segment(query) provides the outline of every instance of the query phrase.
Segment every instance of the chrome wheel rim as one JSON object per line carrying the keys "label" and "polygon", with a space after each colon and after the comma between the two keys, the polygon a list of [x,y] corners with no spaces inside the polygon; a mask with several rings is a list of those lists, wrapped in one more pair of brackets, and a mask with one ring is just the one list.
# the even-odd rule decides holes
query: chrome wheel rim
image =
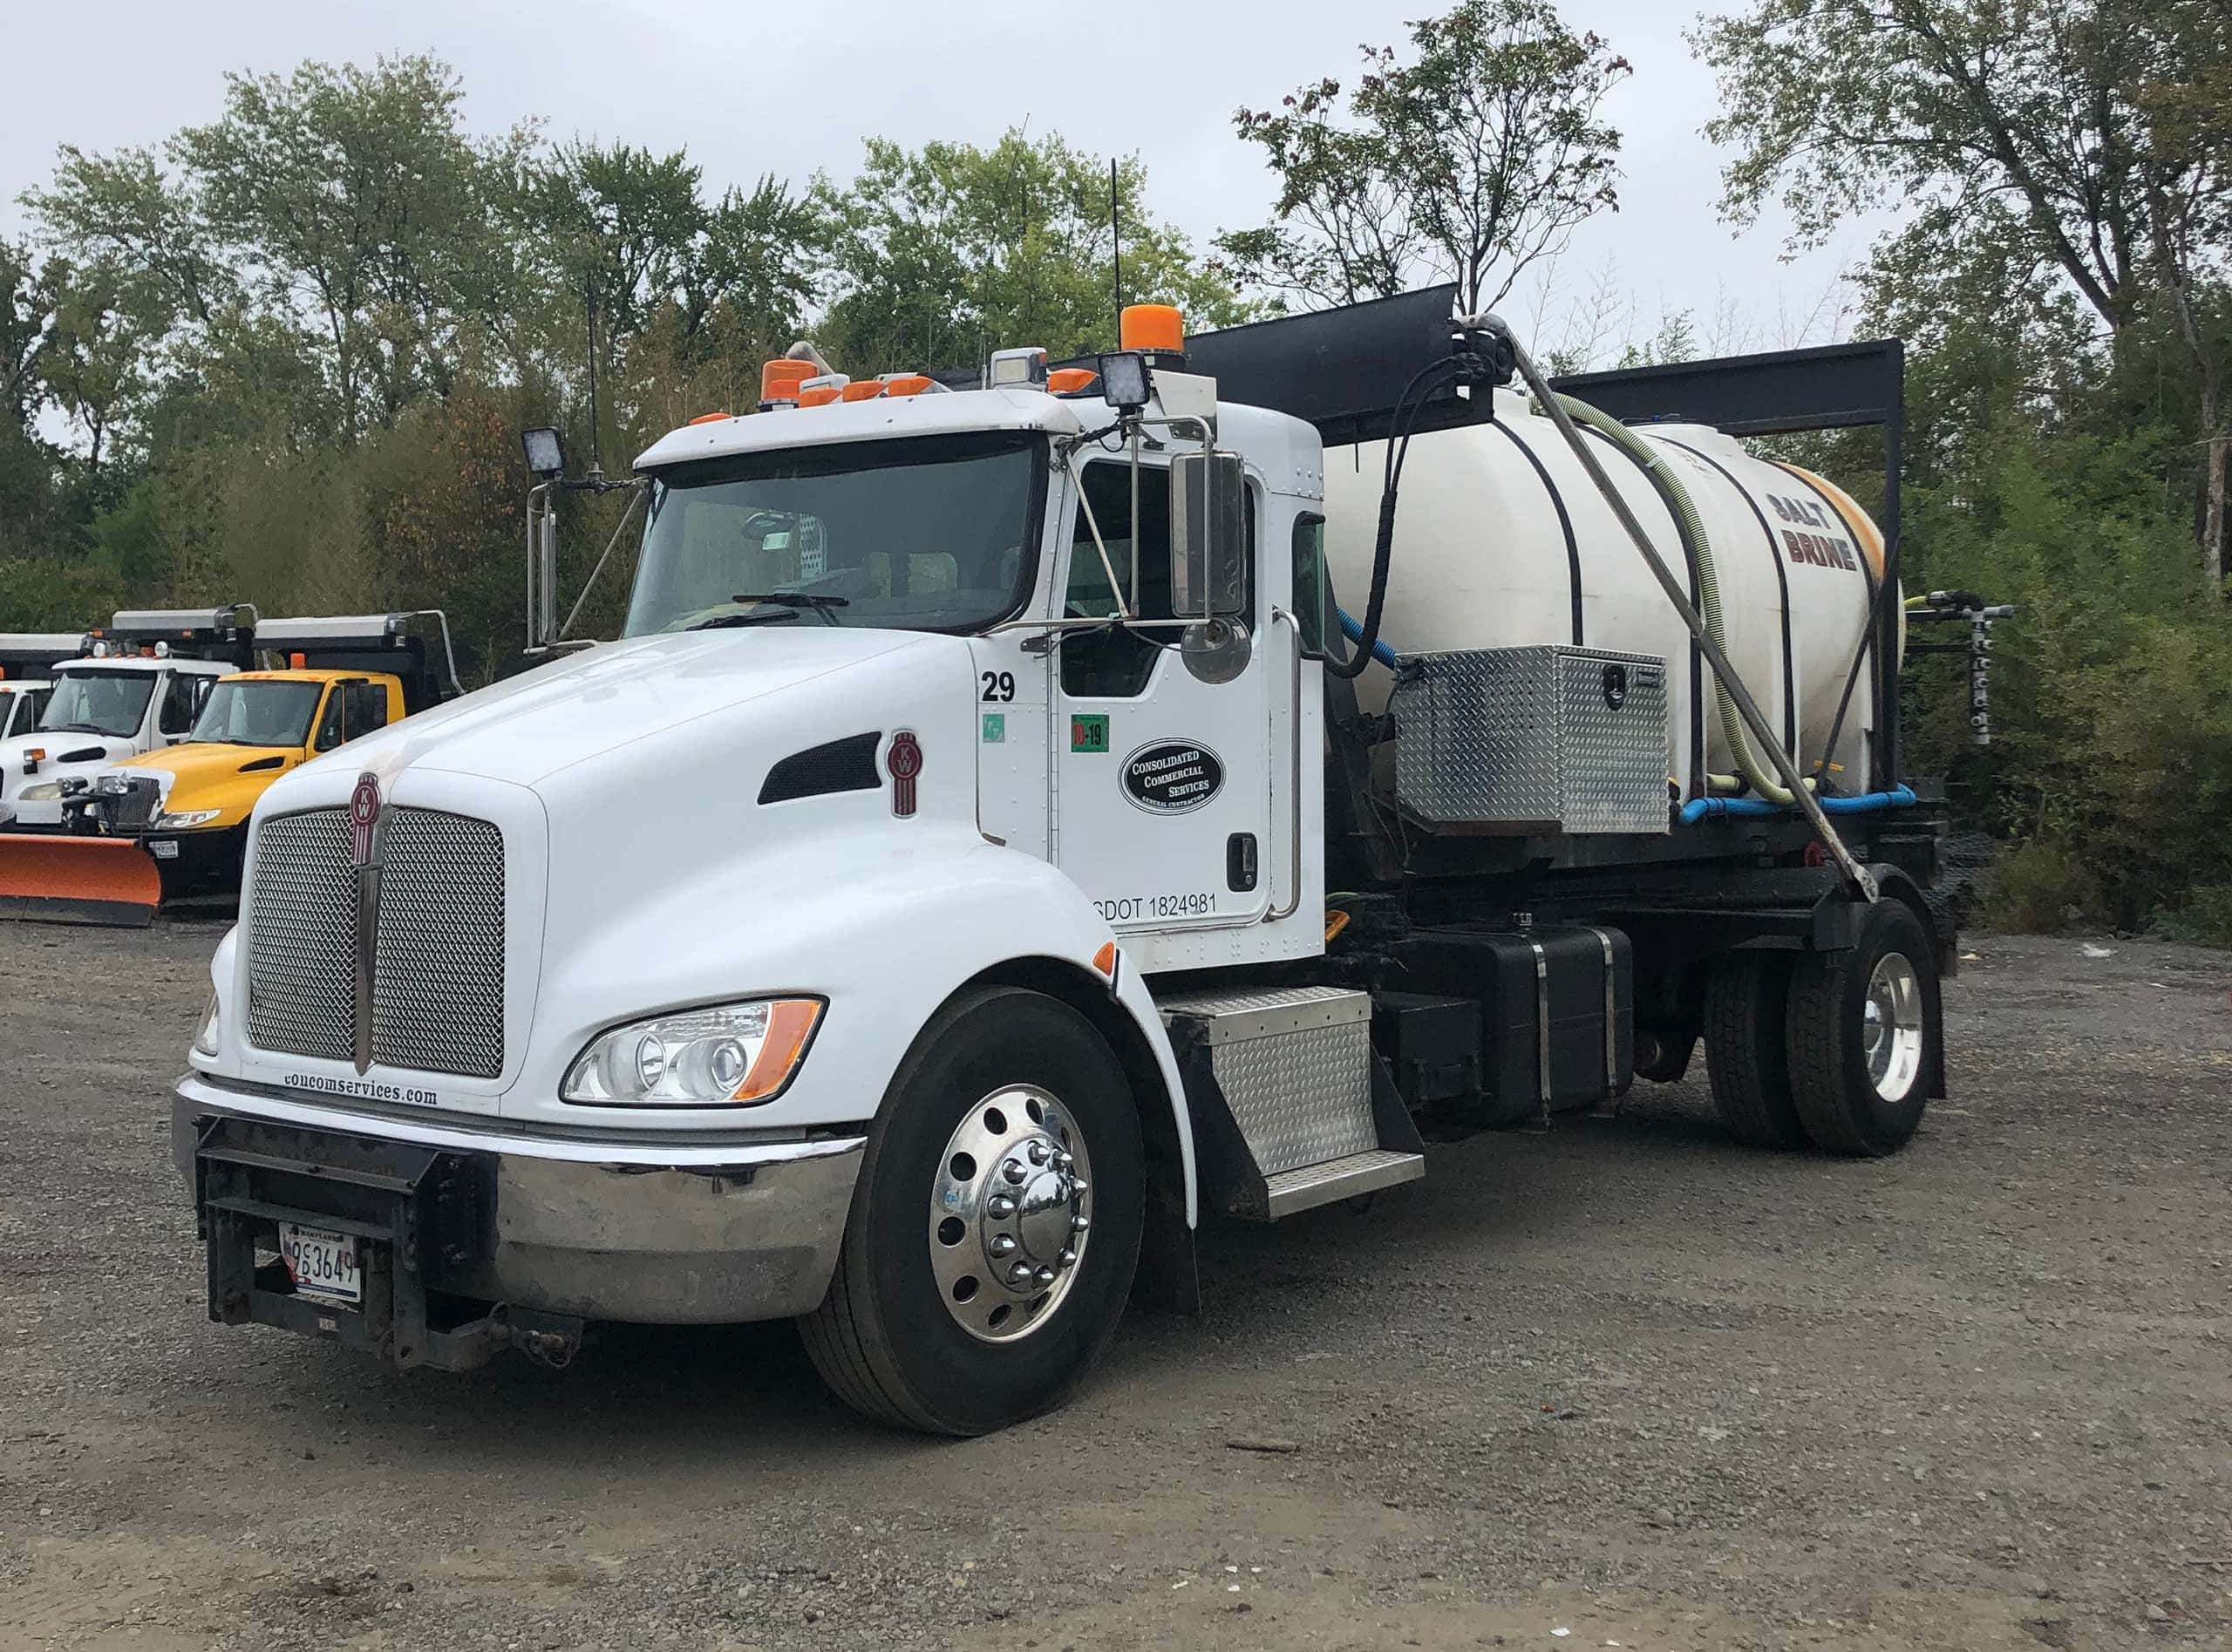
{"label": "chrome wheel rim", "polygon": [[1918,976],[1910,961],[1903,953],[1889,952],[1878,961],[1871,976],[1864,1010],[1863,1044],[1870,1081],[1878,1097],[1892,1103],[1904,1099],[1915,1083],[1922,1064],[1923,1043],[1923,1007]]}
{"label": "chrome wheel rim", "polygon": [[975,1338],[994,1343],[1016,1343],[1051,1322],[1075,1281],[1090,1234],[1091,1193],[1086,1144],[1074,1118],[1050,1091],[1017,1084],[988,1094],[972,1107],[952,1132],[933,1178],[928,1234],[932,1271],[948,1314]]}

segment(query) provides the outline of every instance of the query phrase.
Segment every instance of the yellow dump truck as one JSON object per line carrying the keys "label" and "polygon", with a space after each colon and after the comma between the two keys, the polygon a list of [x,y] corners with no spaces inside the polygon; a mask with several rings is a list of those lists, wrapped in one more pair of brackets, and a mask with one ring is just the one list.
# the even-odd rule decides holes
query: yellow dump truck
{"label": "yellow dump truck", "polygon": [[62,803],[66,844],[83,852],[82,884],[99,868],[97,910],[73,914],[142,922],[163,900],[235,892],[240,884],[249,816],[266,789],[282,774],[365,734],[451,697],[458,690],[446,624],[439,613],[261,622],[255,638],[258,658],[283,663],[233,673],[214,683],[186,739],[66,784]]}

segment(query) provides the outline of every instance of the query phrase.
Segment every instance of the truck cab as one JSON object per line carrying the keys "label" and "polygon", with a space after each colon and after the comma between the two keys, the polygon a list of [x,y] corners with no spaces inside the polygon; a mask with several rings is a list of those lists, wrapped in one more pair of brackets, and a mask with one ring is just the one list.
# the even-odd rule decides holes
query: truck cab
{"label": "truck cab", "polygon": [[[1559,646],[1445,655],[1390,672],[1438,697],[1368,717],[1346,683],[1380,654],[1369,624],[1354,658],[1336,640],[1320,429],[1190,371],[1174,311],[1127,310],[1123,350],[1063,370],[1032,349],[998,352],[980,373],[846,380],[801,349],[766,367],[759,412],[698,418],[643,452],[632,484],[568,477],[556,432],[529,432],[528,609],[539,667],[280,773],[252,812],[239,924],[215,952],[211,1005],[173,1100],[173,1146],[205,1235],[212,1317],[337,1339],[403,1366],[471,1367],[505,1346],[568,1359],[592,1323],[796,1319],[823,1379],[864,1414],[919,1430],[977,1434],[1055,1405],[1090,1368],[1133,1295],[1193,1305],[1192,1232],[1203,1208],[1269,1221],[1422,1176],[1421,1120],[1448,1134],[1612,1102],[1641,1071],[1678,1076],[1709,1004],[1751,1044],[1752,1117],[1841,1152],[1893,1151],[1939,1086],[1934,934],[1892,865],[1868,871],[1797,816],[1720,824],[1701,761],[1674,766],[1665,661]],[[634,489],[616,538],[641,534],[621,636],[577,648],[556,620],[555,513],[572,488]],[[1496,741],[1521,746],[1609,825],[1538,799],[1481,806],[1478,776],[1519,770]],[[1419,327],[1436,371],[1483,372],[1485,328],[1451,345],[1447,292]],[[1456,819],[1407,814],[1385,777],[1425,765],[1455,797]],[[1519,653],[1522,699],[1484,718],[1483,672]],[[1394,512],[1390,487],[1367,614],[1377,619]],[[1371,520],[1333,524],[1370,562]],[[1587,723],[1586,744],[1560,738],[1563,706]]]}
{"label": "truck cab", "polygon": [[394,675],[284,669],[232,673],[212,683],[193,725],[179,742],[99,770],[63,797],[64,822],[71,831],[135,839],[162,867],[165,895],[231,887],[238,880],[250,814],[265,790],[287,772],[406,715],[403,681]]}
{"label": "truck cab", "polygon": [[65,785],[123,758],[186,740],[213,683],[238,669],[231,661],[166,654],[103,652],[55,666],[52,689],[33,729],[0,743],[0,806],[12,812],[10,831],[59,831]]}
{"label": "truck cab", "polygon": [[42,677],[0,681],[0,741],[33,731],[53,689],[52,681]]}
{"label": "truck cab", "polygon": [[191,728],[179,742],[63,782],[64,825],[71,833],[137,843],[158,865],[163,898],[237,888],[252,809],[269,786],[300,765],[456,694],[445,615],[428,612],[258,621],[253,636],[256,657],[282,663],[229,674],[211,685]]}

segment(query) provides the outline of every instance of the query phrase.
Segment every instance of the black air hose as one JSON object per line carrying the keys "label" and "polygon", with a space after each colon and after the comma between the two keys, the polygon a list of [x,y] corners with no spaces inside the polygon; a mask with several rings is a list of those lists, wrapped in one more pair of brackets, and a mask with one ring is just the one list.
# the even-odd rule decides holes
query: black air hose
{"label": "black air hose", "polygon": [[1345,661],[1327,660],[1324,668],[1328,674],[1344,679],[1358,678],[1372,661],[1379,634],[1389,574],[1400,477],[1412,430],[1432,390],[1439,386],[1433,381],[1443,376],[1462,377],[1473,370],[1470,358],[1454,354],[1433,360],[1413,376],[1398,398],[1391,418],[1385,453],[1384,479],[1367,604],[1353,653]]}

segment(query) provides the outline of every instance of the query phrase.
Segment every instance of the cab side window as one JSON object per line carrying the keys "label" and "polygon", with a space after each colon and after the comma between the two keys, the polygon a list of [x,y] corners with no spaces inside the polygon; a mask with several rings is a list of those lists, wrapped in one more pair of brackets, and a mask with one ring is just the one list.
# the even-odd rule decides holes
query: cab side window
{"label": "cab side window", "polygon": [[313,741],[313,749],[320,752],[333,750],[344,742],[344,688],[337,685],[329,691]]}
{"label": "cab side window", "polygon": [[184,735],[191,730],[214,678],[201,675],[176,672],[168,676],[159,714],[159,731],[167,736]]}
{"label": "cab side window", "polygon": [[[1100,461],[1083,469],[1083,498],[1076,515],[1062,615],[1071,618],[1109,616],[1133,596],[1134,558],[1138,560],[1136,612],[1140,619],[1167,619],[1171,617],[1169,472],[1162,467],[1141,466],[1139,481],[1139,522],[1132,520],[1131,470],[1128,463]],[[1107,630],[1070,635],[1061,642],[1062,686],[1072,696],[1131,697],[1144,692],[1159,656],[1179,640],[1176,629],[1137,631],[1113,626]],[[1255,593],[1253,548],[1255,510],[1252,489],[1246,495],[1246,529],[1250,542],[1247,610],[1252,620]]]}
{"label": "cab side window", "polygon": [[1296,520],[1292,541],[1292,602],[1304,658],[1325,658],[1326,634],[1332,605],[1328,598],[1329,578],[1324,558],[1324,518],[1313,514],[1303,514]]}
{"label": "cab side window", "polygon": [[384,684],[364,682],[346,684],[345,738],[353,740],[386,725],[388,713],[388,696]]}

